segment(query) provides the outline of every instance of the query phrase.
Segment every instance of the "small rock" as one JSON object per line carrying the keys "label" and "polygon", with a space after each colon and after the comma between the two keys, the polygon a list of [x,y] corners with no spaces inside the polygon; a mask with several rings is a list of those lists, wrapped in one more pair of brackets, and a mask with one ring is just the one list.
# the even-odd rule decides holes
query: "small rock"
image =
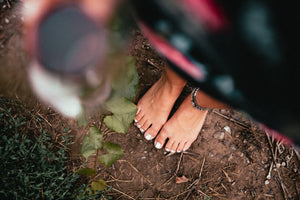
{"label": "small rock", "polygon": [[237,148],[233,145],[230,145],[230,149],[233,151],[237,150],[235,149]]}
{"label": "small rock", "polygon": [[281,164],[280,163],[276,163],[276,168],[280,168],[281,166]]}
{"label": "small rock", "polygon": [[225,133],[220,131],[218,131],[214,133],[213,137],[219,140],[223,140],[225,136]]}
{"label": "small rock", "polygon": [[225,126],[223,129],[228,133],[231,135],[231,130],[229,126]]}
{"label": "small rock", "polygon": [[269,183],[269,181],[267,179],[265,182],[265,185],[268,185]]}
{"label": "small rock", "polygon": [[144,150],[144,154],[147,154],[149,152],[145,151]]}
{"label": "small rock", "polygon": [[146,159],[146,157],[144,156],[142,157],[140,158],[142,159]]}
{"label": "small rock", "polygon": [[295,168],[293,170],[296,174],[298,170],[299,169]]}
{"label": "small rock", "polygon": [[5,18],[4,21],[7,25],[9,22],[10,22],[8,18]]}
{"label": "small rock", "polygon": [[287,165],[285,164],[287,163],[283,162],[282,161],[281,166],[285,167]]}

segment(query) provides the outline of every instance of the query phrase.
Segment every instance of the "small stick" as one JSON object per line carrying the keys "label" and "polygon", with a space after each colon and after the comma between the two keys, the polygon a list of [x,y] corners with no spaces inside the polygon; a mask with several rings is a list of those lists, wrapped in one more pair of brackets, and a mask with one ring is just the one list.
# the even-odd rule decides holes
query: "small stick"
{"label": "small stick", "polygon": [[233,182],[231,178],[229,177],[228,173],[223,170],[222,170],[226,177],[230,183]]}
{"label": "small stick", "polygon": [[185,154],[196,156],[202,156],[200,154],[186,151],[182,152]]}
{"label": "small stick", "polygon": [[181,153],[177,166],[177,168],[174,174],[175,175],[177,175],[178,171],[179,171],[180,165],[181,162],[183,157],[183,153]]}
{"label": "small stick", "polygon": [[160,68],[153,63],[150,59],[147,59],[147,62],[158,70],[160,70]]}
{"label": "small stick", "polygon": [[234,123],[235,123],[240,126],[246,129],[250,129],[249,126],[241,122],[227,116],[223,114],[222,114],[219,112],[215,110],[213,110],[213,114],[214,113]]}
{"label": "small stick", "polygon": [[205,162],[205,158],[204,156],[202,163],[198,178],[199,179],[197,179],[187,188],[191,188],[189,192],[185,198],[184,200],[187,200],[191,193],[194,189],[194,188],[200,181],[202,175],[203,167]]}
{"label": "small stick", "polygon": [[181,192],[181,193],[171,197],[168,199],[176,198],[176,199],[180,196],[190,191],[188,190],[183,191],[185,192]]}
{"label": "small stick", "polygon": [[120,193],[125,196],[131,199],[136,200],[134,198],[125,193],[114,188],[111,189],[119,193]]}
{"label": "small stick", "polygon": [[38,115],[47,122],[47,123],[52,129],[52,126],[49,121],[45,118],[38,112],[37,113]]}
{"label": "small stick", "polygon": [[160,186],[160,188],[167,184],[175,177],[177,176],[175,174],[171,177]]}
{"label": "small stick", "polygon": [[279,170],[280,169],[277,169],[276,165],[277,151],[278,146],[277,148],[277,146],[279,142],[277,142],[277,144],[275,148],[275,152],[273,151],[273,147],[272,143],[270,139],[270,137],[266,130],[265,129],[265,133],[267,137],[268,141],[271,151],[274,164],[274,166],[277,170],[276,170],[279,180],[278,180],[280,187],[281,185],[281,191],[282,189],[284,199],[287,200],[288,198],[288,194],[286,193],[288,193],[287,189],[283,183],[282,180]]}
{"label": "small stick", "polygon": [[153,185],[153,183],[148,179],[140,172],[139,171],[139,170],[134,167],[129,161],[125,160],[117,160],[120,162],[126,162],[139,174],[151,185]]}
{"label": "small stick", "polygon": [[132,182],[132,178],[131,180],[120,180],[116,178],[111,175],[109,176],[114,180],[109,181],[105,181],[108,183],[109,182],[115,182],[113,181],[119,182],[128,183]]}
{"label": "small stick", "polygon": [[199,189],[200,190],[196,190],[205,196],[209,197],[207,198],[212,198],[206,194]]}

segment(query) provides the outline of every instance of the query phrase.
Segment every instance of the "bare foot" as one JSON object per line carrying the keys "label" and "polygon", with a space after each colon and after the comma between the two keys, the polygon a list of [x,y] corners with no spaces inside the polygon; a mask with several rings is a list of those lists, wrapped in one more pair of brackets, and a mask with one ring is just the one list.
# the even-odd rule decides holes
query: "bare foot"
{"label": "bare foot", "polygon": [[208,111],[201,111],[193,107],[191,103],[191,95],[189,95],[184,101],[169,121],[165,124],[155,140],[155,147],[159,149],[163,147],[166,142],[167,138],[169,139],[165,147],[166,151],[177,152],[181,152],[187,150],[196,139],[204,123]]}
{"label": "bare foot", "polygon": [[151,140],[155,137],[167,120],[171,110],[174,104],[181,92],[186,82],[175,74],[173,74],[174,72],[167,71],[167,73],[162,76],[147,92],[138,103],[137,107],[138,109],[137,116],[136,114],[135,121],[141,132],[145,133],[144,135],[147,140]]}

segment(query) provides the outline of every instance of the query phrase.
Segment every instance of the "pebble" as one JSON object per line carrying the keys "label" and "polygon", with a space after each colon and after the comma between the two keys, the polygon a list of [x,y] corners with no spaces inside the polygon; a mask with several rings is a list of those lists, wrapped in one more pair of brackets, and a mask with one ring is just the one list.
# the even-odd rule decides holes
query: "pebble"
{"label": "pebble", "polygon": [[269,183],[269,181],[267,179],[265,182],[265,185],[268,185]]}
{"label": "pebble", "polygon": [[218,131],[214,133],[213,137],[219,140],[223,140],[225,136],[225,133],[220,131]]}
{"label": "pebble", "polygon": [[295,168],[292,170],[296,173],[298,170],[299,169]]}
{"label": "pebble", "polygon": [[231,135],[231,130],[229,126],[225,126],[223,129],[228,133]]}
{"label": "pebble", "polygon": [[276,163],[276,168],[280,168],[281,166],[281,164],[280,163]]}
{"label": "pebble", "polygon": [[146,157],[144,156],[142,157],[140,158],[142,159],[146,159]]}
{"label": "pebble", "polygon": [[233,151],[237,150],[235,149],[237,148],[233,145],[230,145],[230,149]]}
{"label": "pebble", "polygon": [[285,164],[287,163],[283,162],[282,161],[281,166],[285,167],[287,165]]}
{"label": "pebble", "polygon": [[7,25],[9,22],[10,22],[8,18],[5,18],[4,21]]}

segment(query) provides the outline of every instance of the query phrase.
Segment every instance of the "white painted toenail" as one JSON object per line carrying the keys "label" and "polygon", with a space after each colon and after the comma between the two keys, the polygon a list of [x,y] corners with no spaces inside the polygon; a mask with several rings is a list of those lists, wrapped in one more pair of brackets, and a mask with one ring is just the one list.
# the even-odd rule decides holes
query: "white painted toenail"
{"label": "white painted toenail", "polygon": [[141,125],[137,124],[137,127],[140,128],[141,128]]}
{"label": "white painted toenail", "polygon": [[168,148],[164,149],[168,152],[170,152],[170,150]]}
{"label": "white painted toenail", "polygon": [[173,150],[169,151],[172,153],[175,153],[175,151]]}
{"label": "white painted toenail", "polygon": [[144,130],[144,129],[140,128],[140,130],[143,134]]}
{"label": "white painted toenail", "polygon": [[158,150],[159,149],[163,146],[158,142],[155,144],[155,146]]}
{"label": "white painted toenail", "polygon": [[151,140],[153,138],[150,134],[146,133],[145,136],[146,141],[147,140]]}
{"label": "white painted toenail", "polygon": [[182,152],[178,150],[177,153],[181,153]]}
{"label": "white painted toenail", "polygon": [[138,120],[134,119],[135,123],[137,123],[137,121]]}

